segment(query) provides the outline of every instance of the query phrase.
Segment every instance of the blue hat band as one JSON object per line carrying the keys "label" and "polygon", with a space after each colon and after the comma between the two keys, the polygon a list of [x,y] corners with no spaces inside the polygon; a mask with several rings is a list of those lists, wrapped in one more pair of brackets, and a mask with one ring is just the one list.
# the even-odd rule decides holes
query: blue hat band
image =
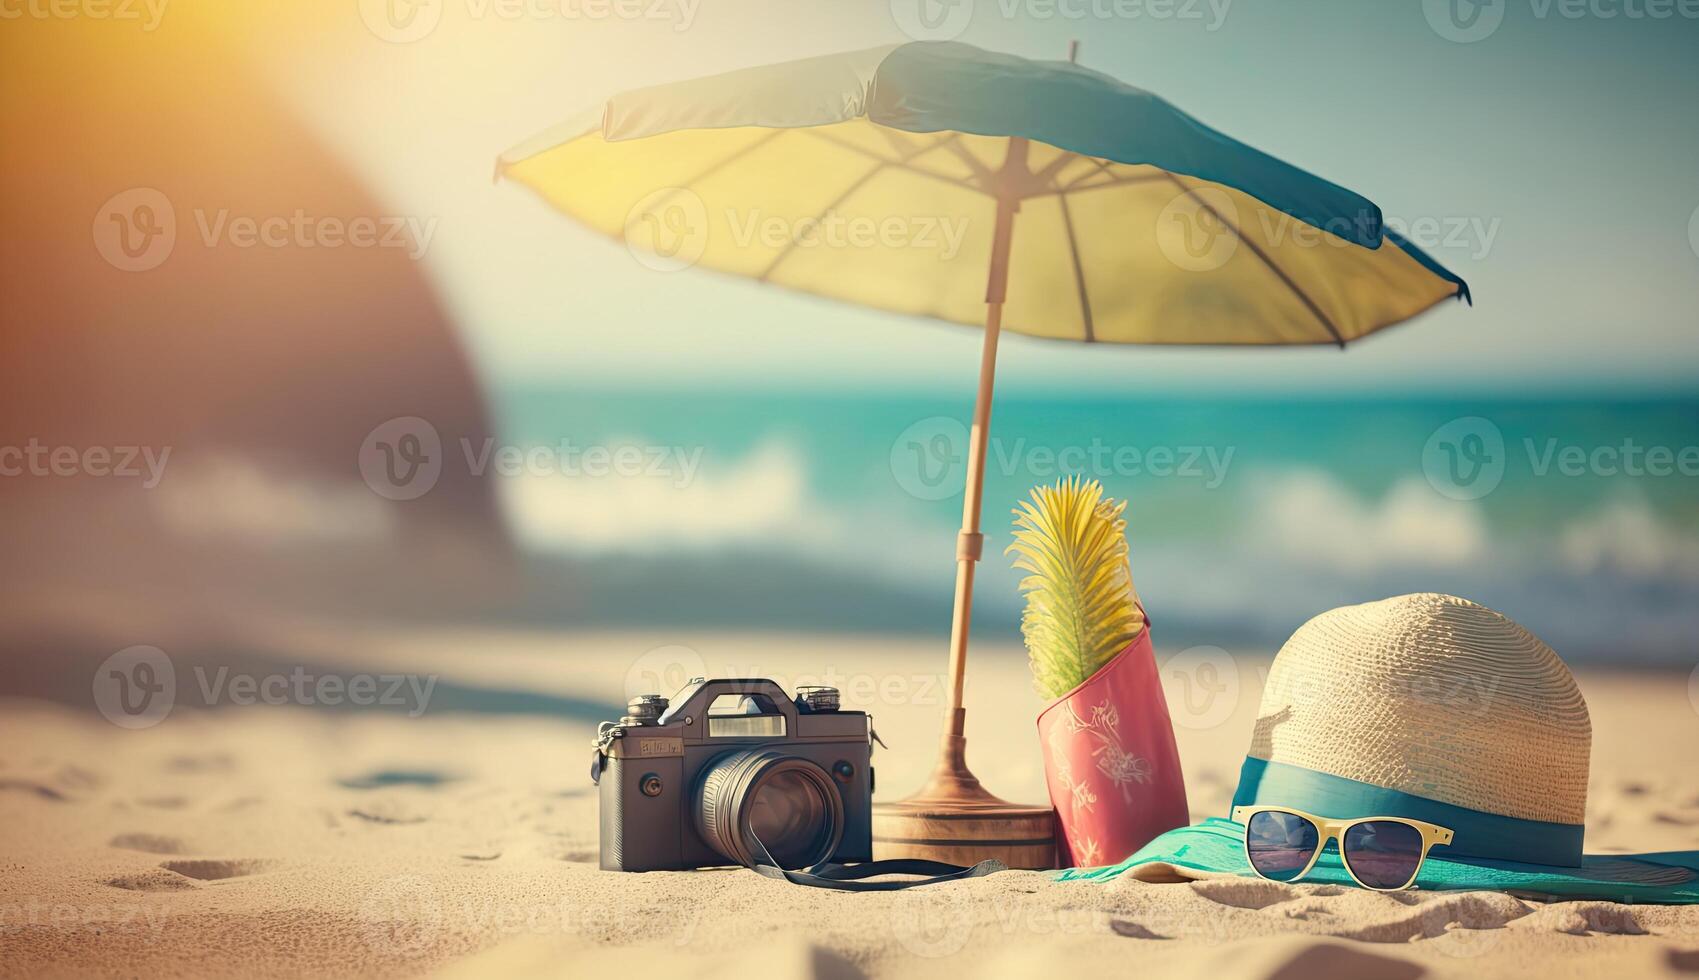
{"label": "blue hat band", "polygon": [[1454,830],[1454,844],[1436,846],[1436,855],[1565,867],[1579,867],[1582,863],[1584,826],[1523,819],[1474,810],[1379,786],[1282,763],[1247,757],[1242,767],[1240,781],[1232,803],[1234,807],[1255,805],[1284,806],[1335,819],[1369,816],[1399,816],[1428,822]]}

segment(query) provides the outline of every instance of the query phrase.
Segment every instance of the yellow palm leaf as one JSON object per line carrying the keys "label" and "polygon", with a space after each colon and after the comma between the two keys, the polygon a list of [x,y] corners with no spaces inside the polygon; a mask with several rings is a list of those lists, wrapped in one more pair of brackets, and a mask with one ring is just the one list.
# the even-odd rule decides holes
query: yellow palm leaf
{"label": "yellow palm leaf", "polygon": [[1084,682],[1135,638],[1145,623],[1132,583],[1122,514],[1127,503],[1104,498],[1101,483],[1070,477],[1053,486],[1040,486],[1014,512],[1014,540],[1005,552],[1015,554],[1014,568],[1027,573],[1019,585],[1027,600],[1022,627],[1037,690],[1047,698],[1056,698]]}

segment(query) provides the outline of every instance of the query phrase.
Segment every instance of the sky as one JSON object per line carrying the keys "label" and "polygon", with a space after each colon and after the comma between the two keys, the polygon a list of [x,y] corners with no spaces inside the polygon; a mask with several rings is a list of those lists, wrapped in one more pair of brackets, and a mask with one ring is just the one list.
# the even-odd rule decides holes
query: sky
{"label": "sky", "polygon": [[[969,8],[931,3],[932,21],[916,20],[916,0],[651,0],[612,7],[595,0],[347,0],[301,26],[305,43],[263,44],[255,50],[286,99],[364,176],[388,207],[433,229],[424,261],[484,374],[496,383],[545,381],[616,388],[971,391],[980,342],[975,330],[845,307],[703,272],[657,273],[620,247],[552,212],[522,186],[490,180],[497,153],[621,90],[754,65],[903,41],[929,23],[965,42],[1034,58],[1061,58],[1077,38],[1081,63],[1162,95],[1211,126],[1370,197],[1392,222],[1429,229],[1428,251],[1471,283],[1476,305],[1448,304],[1345,351],[1110,348],[1008,338],[1001,355],[999,389],[1116,394],[1219,391],[1354,395],[1369,392],[1653,396],[1699,389],[1699,130],[1690,123],[1699,81],[1699,2],[1684,0],[1420,0],[982,0]],[[382,3],[418,4],[411,40],[381,26]]]}

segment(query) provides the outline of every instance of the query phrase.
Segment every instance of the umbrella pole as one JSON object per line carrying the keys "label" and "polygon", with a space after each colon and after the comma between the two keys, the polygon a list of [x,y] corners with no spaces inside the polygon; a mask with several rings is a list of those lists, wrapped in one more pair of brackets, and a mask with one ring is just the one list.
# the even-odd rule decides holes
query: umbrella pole
{"label": "umbrella pole", "polygon": [[[973,419],[969,439],[962,525],[956,545],[957,572],[952,622],[945,760],[959,763],[959,771],[971,778],[963,761],[951,759],[963,747],[952,742],[964,736],[965,722],[964,694],[966,657],[970,631],[974,580],[977,563],[982,558],[984,537],[980,530],[982,510],[984,472],[989,440],[990,419],[997,355],[1006,290],[1013,219],[1020,204],[1010,195],[998,199],[987,287],[987,313]],[[1021,141],[1019,165],[1024,169],[1025,141]],[[1011,140],[1010,158],[1013,163],[1017,151]]]}
{"label": "umbrella pole", "polygon": [[987,312],[978,386],[968,451],[962,527],[956,544],[957,574],[952,621],[947,710],[938,761],[925,787],[903,801],[873,807],[874,857],[917,858],[967,864],[994,857],[1016,868],[1050,868],[1055,860],[1053,812],[1049,806],[1028,806],[1006,802],[985,790],[966,765],[964,686],[976,565],[982,556],[984,539],[980,525],[996,359],[1005,299],[1014,215],[1019,210],[1018,180],[1027,175],[1027,140],[1011,137],[999,184],[986,298]]}

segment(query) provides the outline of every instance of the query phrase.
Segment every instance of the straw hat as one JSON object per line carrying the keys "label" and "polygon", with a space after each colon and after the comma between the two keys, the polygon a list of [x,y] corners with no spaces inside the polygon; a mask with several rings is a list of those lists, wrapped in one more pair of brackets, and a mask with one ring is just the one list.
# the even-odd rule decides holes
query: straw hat
{"label": "straw hat", "polygon": [[1287,640],[1270,669],[1248,756],[1295,766],[1480,811],[1536,821],[1581,824],[1585,810],[1591,730],[1586,704],[1569,669],[1545,643],[1504,615],[1465,599],[1428,592],[1339,608],[1311,619]]}
{"label": "straw hat", "polygon": [[[1552,649],[1512,620],[1476,602],[1425,592],[1336,609],[1313,618],[1292,635],[1272,664],[1232,806],[1284,806],[1334,819],[1400,815],[1454,830],[1450,843],[1434,846],[1416,879],[1419,887],[1495,889],[1563,897],[1699,903],[1699,853],[1588,857],[1582,850],[1591,732],[1588,710],[1572,674]],[[1117,866],[1063,872],[1064,879],[1109,879],[1123,874],[1154,881],[1252,873],[1244,853],[1244,826],[1227,819],[1214,818],[1163,834]],[[1329,844],[1305,880],[1348,884],[1352,881]]]}

